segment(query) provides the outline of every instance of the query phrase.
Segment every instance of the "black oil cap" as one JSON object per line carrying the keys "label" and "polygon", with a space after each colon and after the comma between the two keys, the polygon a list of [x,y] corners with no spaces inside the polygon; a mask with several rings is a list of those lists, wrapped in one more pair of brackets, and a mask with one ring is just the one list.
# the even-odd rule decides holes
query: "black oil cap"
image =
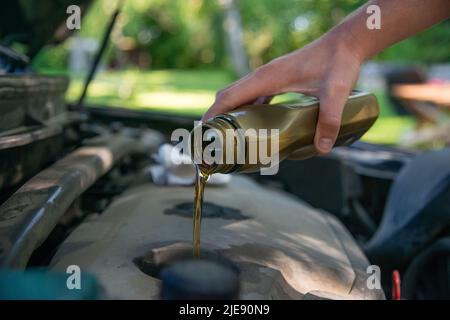
{"label": "black oil cap", "polygon": [[163,269],[160,274],[160,278],[162,281],[161,298],[167,300],[234,300],[239,298],[239,286],[238,273],[230,267],[215,261],[211,261],[202,259],[195,260],[186,260],[177,262],[170,266]]}

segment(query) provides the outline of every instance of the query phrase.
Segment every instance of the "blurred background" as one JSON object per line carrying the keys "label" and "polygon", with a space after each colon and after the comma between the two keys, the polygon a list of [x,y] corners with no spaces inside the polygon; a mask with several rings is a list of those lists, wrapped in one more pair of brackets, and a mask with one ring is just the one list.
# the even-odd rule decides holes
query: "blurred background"
{"label": "blurred background", "polygon": [[[254,68],[275,58],[305,45],[320,36],[366,1],[360,0],[279,0],[128,0],[123,3],[122,12],[113,31],[110,42],[95,79],[89,88],[87,103],[112,107],[117,106],[142,110],[199,116],[213,103],[215,92]],[[381,109],[381,118],[364,137],[365,141],[391,145],[419,148],[436,148],[448,143],[450,60],[450,21],[447,20],[382,52],[364,65],[361,72],[358,87],[373,92],[378,96]],[[81,29],[61,45],[44,47],[33,60],[33,68],[39,72],[49,74],[68,74],[72,79],[67,98],[71,101],[78,99],[86,76],[109,20],[119,2],[112,1],[94,1],[81,22]],[[412,83],[418,86],[403,85]]]}

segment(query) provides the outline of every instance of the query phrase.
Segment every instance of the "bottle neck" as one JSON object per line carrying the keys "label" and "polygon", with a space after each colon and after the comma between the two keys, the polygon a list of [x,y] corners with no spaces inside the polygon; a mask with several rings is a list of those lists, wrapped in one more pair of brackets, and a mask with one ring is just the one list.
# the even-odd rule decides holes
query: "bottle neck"
{"label": "bottle neck", "polygon": [[[239,127],[237,123],[225,115],[220,115],[212,119],[195,127],[191,133],[191,157],[193,161],[203,173],[209,174],[218,173],[230,173],[236,170],[240,165],[235,162],[237,154],[242,143],[236,133]],[[227,152],[233,152],[232,159],[227,158]]]}

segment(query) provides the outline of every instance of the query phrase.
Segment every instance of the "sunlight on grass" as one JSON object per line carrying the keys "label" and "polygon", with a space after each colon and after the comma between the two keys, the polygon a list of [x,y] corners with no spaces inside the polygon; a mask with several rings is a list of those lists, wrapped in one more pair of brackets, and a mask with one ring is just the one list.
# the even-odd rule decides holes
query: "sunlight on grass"
{"label": "sunlight on grass", "polygon": [[137,94],[134,98],[136,105],[146,106],[147,105],[160,106],[158,107],[169,109],[183,109],[190,108],[199,109],[200,111],[205,110],[214,102],[214,94],[208,93],[195,93],[185,92],[187,93],[177,92],[163,92],[145,92]]}
{"label": "sunlight on grass", "polygon": [[[213,102],[216,92],[233,81],[233,77],[225,71],[209,70],[204,71],[178,70],[144,71],[129,70],[117,72],[104,72],[98,75],[89,88],[87,103],[92,104],[126,107],[135,109],[170,112],[200,116]],[[66,98],[70,101],[75,101],[82,91],[82,78],[74,77]]]}
{"label": "sunlight on grass", "polygon": [[370,130],[363,136],[361,140],[368,142],[387,144],[396,144],[401,138],[404,134],[413,129],[415,125],[415,121],[410,117],[401,117],[397,116],[388,118],[386,117],[378,119]]}

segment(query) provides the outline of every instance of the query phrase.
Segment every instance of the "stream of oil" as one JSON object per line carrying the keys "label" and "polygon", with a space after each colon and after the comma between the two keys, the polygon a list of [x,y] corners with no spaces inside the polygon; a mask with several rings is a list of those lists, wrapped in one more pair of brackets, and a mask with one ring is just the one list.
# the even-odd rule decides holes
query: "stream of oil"
{"label": "stream of oil", "polygon": [[200,244],[201,224],[203,203],[204,189],[210,175],[208,172],[202,170],[196,165],[196,174],[195,191],[194,206],[193,229],[193,253],[194,257],[200,257]]}

